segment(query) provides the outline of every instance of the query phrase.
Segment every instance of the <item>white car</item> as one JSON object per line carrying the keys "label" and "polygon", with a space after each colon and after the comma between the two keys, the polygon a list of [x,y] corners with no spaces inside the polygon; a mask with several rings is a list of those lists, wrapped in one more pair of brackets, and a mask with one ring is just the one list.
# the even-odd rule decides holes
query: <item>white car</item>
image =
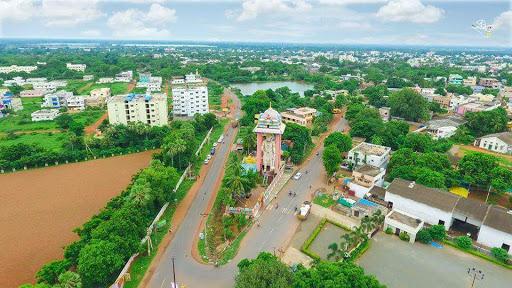
{"label": "white car", "polygon": [[204,164],[209,164],[209,159],[206,159],[204,162]]}
{"label": "white car", "polygon": [[205,160],[210,160],[212,157],[213,156],[209,154],[208,156],[207,154],[207,159]]}
{"label": "white car", "polygon": [[211,146],[215,147],[219,144],[217,143],[213,143],[213,145]]}
{"label": "white car", "polygon": [[295,174],[294,178],[295,180],[299,180],[301,178],[302,174],[302,173],[299,172]]}
{"label": "white car", "polygon": [[222,136],[218,139],[218,143],[221,143],[224,139],[224,137]]}

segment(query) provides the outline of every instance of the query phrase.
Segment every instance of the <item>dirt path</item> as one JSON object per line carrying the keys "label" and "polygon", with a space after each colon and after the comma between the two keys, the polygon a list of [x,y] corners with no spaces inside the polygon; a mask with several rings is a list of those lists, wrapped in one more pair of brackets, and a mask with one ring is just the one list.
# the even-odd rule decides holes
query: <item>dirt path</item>
{"label": "dirt path", "polygon": [[134,88],[135,88],[136,84],[137,83],[130,82],[125,92],[126,94],[131,93]]}
{"label": "dirt path", "polygon": [[83,87],[78,90],[79,93],[83,93],[81,92],[84,91],[90,87],[94,84],[94,81],[90,83]]}
{"label": "dirt path", "polygon": [[153,151],[83,162],[49,167],[0,175],[0,224],[0,287],[16,287],[25,283],[35,283],[34,275],[43,265],[55,260],[62,259],[63,253],[62,246],[68,245],[79,238],[71,231],[87,221],[103,207],[109,199],[119,194],[129,183],[133,174],[149,165]]}
{"label": "dirt path", "polygon": [[105,111],[103,115],[101,116],[99,120],[92,124],[86,127],[85,130],[86,135],[94,135],[98,127],[103,121],[103,120],[107,119],[108,115],[108,111]]}

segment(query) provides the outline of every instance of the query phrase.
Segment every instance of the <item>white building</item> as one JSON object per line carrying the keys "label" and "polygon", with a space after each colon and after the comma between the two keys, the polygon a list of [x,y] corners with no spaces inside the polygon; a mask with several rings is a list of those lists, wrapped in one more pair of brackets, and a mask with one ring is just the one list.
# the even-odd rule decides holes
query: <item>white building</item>
{"label": "white building", "polygon": [[395,209],[387,214],[385,218],[384,223],[383,230],[391,229],[392,233],[398,236],[400,233],[404,233],[408,235],[410,243],[414,243],[416,238],[416,234],[423,229],[424,223],[423,219],[419,219],[412,215],[402,211]]}
{"label": "white building", "polygon": [[454,108],[471,102],[475,101],[475,99],[461,95],[457,96],[452,96],[451,100],[450,101],[450,108]]}
{"label": "white building", "polygon": [[90,81],[94,80],[94,75],[84,75],[83,77],[83,81]]}
{"label": "white building", "polygon": [[84,96],[74,96],[72,92],[68,92],[62,90],[52,94],[48,94],[44,96],[43,105],[42,103],[41,107],[46,108],[55,108],[57,109],[62,108],[66,108],[72,110],[84,110],[86,106]]}
{"label": "white building", "polygon": [[506,209],[498,206],[490,206],[485,203],[463,197],[449,192],[434,188],[427,187],[407,180],[396,178],[386,190],[384,198],[388,202],[388,206],[395,210],[402,211],[413,217],[420,219],[431,225],[444,225],[447,230],[457,230],[465,233],[468,227],[472,227],[471,231],[476,231],[477,235],[471,235],[477,242],[490,248],[497,247],[503,248],[510,254],[512,254],[510,247],[512,244],[512,211]]}
{"label": "white building", "polygon": [[23,72],[30,73],[38,68],[36,67],[38,66],[22,66],[13,65],[9,66],[6,66],[0,67],[0,74],[4,74],[16,72]]}
{"label": "white building", "polygon": [[22,102],[20,98],[16,98],[11,94],[5,94],[4,96],[0,95],[0,109],[10,109],[14,111],[18,111],[23,109],[23,107]]}
{"label": "white building", "polygon": [[31,85],[42,82],[47,82],[47,78],[42,77],[40,78],[27,78],[25,81],[26,84],[33,84]]}
{"label": "white building", "polygon": [[203,81],[197,70],[195,74],[192,73],[185,75],[185,82],[188,83],[202,83]]}
{"label": "white building", "polygon": [[67,63],[66,65],[67,69],[72,70],[78,71],[80,72],[84,72],[86,69],[86,64],[77,64]]}
{"label": "white building", "polygon": [[122,72],[115,75],[115,82],[123,82],[128,83],[132,81],[133,77],[133,71],[124,71],[126,72]]}
{"label": "white building", "polygon": [[8,80],[4,81],[3,86],[7,87],[16,86],[14,85],[21,86],[25,85],[25,80],[21,77],[15,77],[11,80]]}
{"label": "white building", "polygon": [[114,78],[99,78],[98,81],[95,82],[98,84],[103,84],[114,83],[115,79],[114,81]]}
{"label": "white building", "polygon": [[503,132],[501,133],[491,134],[475,139],[474,146],[500,153],[512,154],[512,132]]}
{"label": "white building", "polygon": [[57,109],[42,109],[31,113],[31,117],[33,122],[44,121],[53,120],[61,114]]}
{"label": "white building", "polygon": [[205,114],[209,112],[208,95],[208,88],[205,86],[184,86],[180,87],[172,87],[173,109],[173,114],[176,116],[187,116],[192,117],[197,113],[201,114]]}
{"label": "white building", "polygon": [[453,136],[459,126],[465,124],[467,121],[464,120],[464,118],[458,115],[448,115],[450,116],[440,117],[435,119],[429,120],[426,124],[427,129],[428,133],[432,135],[433,139],[436,140],[443,138],[447,138]]}
{"label": "white building", "polygon": [[347,162],[352,164],[352,166],[356,168],[364,164],[367,164],[379,168],[386,168],[390,158],[391,147],[382,146],[364,142],[362,142],[357,146],[351,149],[348,153],[346,158]]}
{"label": "white building", "polygon": [[350,190],[354,191],[354,196],[360,198],[364,198],[371,189],[375,186],[382,187],[384,182],[385,170],[384,168],[379,168],[369,165],[363,165],[353,171],[351,181],[348,182],[348,186]]}
{"label": "white building", "polygon": [[172,85],[178,85],[185,84],[185,80],[184,77],[180,76],[173,76],[172,79]]}
{"label": "white building", "polygon": [[134,122],[140,122],[149,124],[152,126],[162,126],[168,124],[168,119],[167,98],[165,94],[155,94],[151,95],[148,93],[144,95],[137,95],[132,93],[127,95],[114,96],[109,99],[107,104],[110,124],[126,124]]}
{"label": "white building", "polygon": [[146,88],[148,92],[149,91],[152,92],[161,91],[162,87],[162,77],[150,77],[146,80],[137,82],[137,83],[136,87],[141,88]]}
{"label": "white building", "polygon": [[94,89],[90,92],[90,96],[93,97],[98,97],[106,99],[109,99],[111,96],[111,92],[110,88],[96,88],[98,89]]}
{"label": "white building", "polygon": [[477,83],[476,78],[477,77],[473,77],[469,76],[467,79],[463,79],[463,85],[466,86],[476,86]]}
{"label": "white building", "polygon": [[358,59],[352,55],[348,54],[350,55],[343,54],[345,55],[340,55],[338,61],[339,59],[339,62],[347,61],[354,62],[358,62]]}

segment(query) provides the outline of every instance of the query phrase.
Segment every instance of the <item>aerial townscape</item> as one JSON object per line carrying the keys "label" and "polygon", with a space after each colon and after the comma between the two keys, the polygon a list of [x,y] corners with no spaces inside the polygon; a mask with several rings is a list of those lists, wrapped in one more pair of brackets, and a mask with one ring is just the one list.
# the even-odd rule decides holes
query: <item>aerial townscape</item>
{"label": "aerial townscape", "polygon": [[13,288],[206,288],[217,287],[256,288],[350,288],[413,287],[417,288],[512,287],[512,11],[508,1],[360,0],[201,0],[187,1],[143,0],[0,0],[0,287]]}

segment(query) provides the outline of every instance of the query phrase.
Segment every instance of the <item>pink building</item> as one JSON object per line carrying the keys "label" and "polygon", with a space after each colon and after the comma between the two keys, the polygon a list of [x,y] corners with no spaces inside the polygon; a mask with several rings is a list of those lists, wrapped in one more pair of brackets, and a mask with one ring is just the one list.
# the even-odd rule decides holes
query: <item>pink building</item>
{"label": "pink building", "polygon": [[459,106],[455,106],[454,108],[454,112],[455,114],[464,115],[469,111],[473,112],[488,111],[498,108],[500,105],[495,103],[473,102],[469,103],[467,103]]}
{"label": "pink building", "polygon": [[282,135],[284,132],[286,126],[282,121],[280,114],[270,106],[264,113],[260,114],[257,124],[253,132],[257,133],[257,171],[264,173],[278,173],[280,167],[281,149]]}

